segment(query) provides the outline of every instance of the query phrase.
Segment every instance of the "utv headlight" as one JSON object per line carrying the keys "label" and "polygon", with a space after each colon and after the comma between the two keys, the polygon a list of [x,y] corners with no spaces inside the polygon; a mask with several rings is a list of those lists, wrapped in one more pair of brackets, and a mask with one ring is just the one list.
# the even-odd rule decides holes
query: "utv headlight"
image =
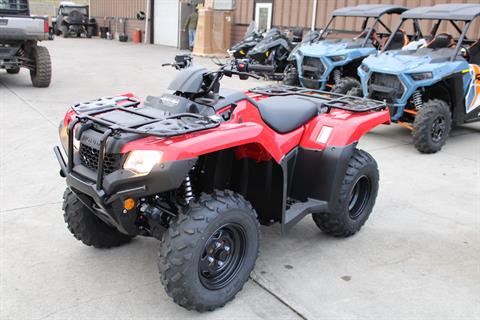
{"label": "utv headlight", "polygon": [[416,81],[420,81],[434,78],[432,72],[424,72],[422,73],[414,73],[410,75],[413,80]]}
{"label": "utv headlight", "polygon": [[330,59],[335,62],[341,61],[346,59],[346,56],[344,55],[339,55],[335,56],[330,56]]}
{"label": "utv headlight", "polygon": [[365,73],[368,73],[369,71],[369,69],[367,65],[363,64],[362,63],[361,68]]}
{"label": "utv headlight", "polygon": [[160,163],[163,154],[161,151],[147,150],[138,150],[130,152],[123,166],[124,169],[132,171],[139,174],[148,174],[156,164]]}

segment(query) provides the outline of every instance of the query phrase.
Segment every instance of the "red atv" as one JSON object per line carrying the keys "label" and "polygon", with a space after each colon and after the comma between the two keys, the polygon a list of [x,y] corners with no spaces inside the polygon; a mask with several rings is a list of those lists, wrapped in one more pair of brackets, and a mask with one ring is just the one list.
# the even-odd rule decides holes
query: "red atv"
{"label": "red atv", "polygon": [[253,89],[246,92],[220,89],[219,81],[224,76],[238,75],[242,80],[249,77],[247,65],[239,62],[212,72],[194,66],[181,70],[169,87],[175,93],[149,98],[142,102],[131,94],[104,98],[76,105],[69,109],[60,127],[60,136],[63,148],[54,148],[68,187],[64,195],[64,217],[69,229],[77,239],[90,246],[105,248],[122,245],[138,235],[150,236],[161,239],[159,262],[161,280],[167,293],[181,306],[199,311],[212,310],[232,300],[248,279],[258,255],[260,224],[281,223],[283,232],[310,213],[321,231],[336,237],[348,237],[357,232],[369,217],[377,196],[379,176],[376,162],[367,152],[357,149],[356,145],[361,136],[377,125],[389,122],[389,114],[384,103],[367,99],[329,94],[317,91],[284,86],[272,86]]}

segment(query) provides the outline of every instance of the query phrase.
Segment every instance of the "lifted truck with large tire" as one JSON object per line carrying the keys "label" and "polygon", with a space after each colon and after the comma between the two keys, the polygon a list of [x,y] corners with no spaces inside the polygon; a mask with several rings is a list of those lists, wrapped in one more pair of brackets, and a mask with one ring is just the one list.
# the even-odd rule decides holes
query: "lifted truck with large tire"
{"label": "lifted truck with large tire", "polygon": [[49,87],[51,80],[51,61],[49,53],[46,47],[40,46],[36,43],[49,39],[48,22],[44,17],[34,17],[30,16],[28,0],[2,0],[0,3],[0,69],[5,69],[8,74],[18,74],[22,67],[30,70],[30,75],[33,86],[38,87]]}

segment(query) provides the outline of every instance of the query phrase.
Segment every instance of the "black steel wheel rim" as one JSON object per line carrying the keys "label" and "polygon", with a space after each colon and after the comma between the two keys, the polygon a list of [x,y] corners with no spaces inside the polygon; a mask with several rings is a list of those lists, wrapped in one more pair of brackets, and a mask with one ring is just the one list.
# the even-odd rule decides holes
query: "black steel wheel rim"
{"label": "black steel wheel rim", "polygon": [[431,133],[432,141],[436,143],[441,141],[443,139],[446,129],[446,121],[445,116],[441,115],[440,115],[433,121],[432,126]]}
{"label": "black steel wheel rim", "polygon": [[233,280],[242,266],[244,261],[246,250],[246,238],[244,228],[238,224],[228,223],[218,228],[210,237],[206,242],[203,248],[199,263],[199,277],[204,287],[211,290],[217,290],[223,288]]}
{"label": "black steel wheel rim", "polygon": [[348,203],[349,214],[350,218],[354,220],[359,218],[361,216],[369,201],[371,192],[371,184],[370,179],[365,175],[361,175],[363,176],[359,177],[354,185],[350,194],[349,205]]}

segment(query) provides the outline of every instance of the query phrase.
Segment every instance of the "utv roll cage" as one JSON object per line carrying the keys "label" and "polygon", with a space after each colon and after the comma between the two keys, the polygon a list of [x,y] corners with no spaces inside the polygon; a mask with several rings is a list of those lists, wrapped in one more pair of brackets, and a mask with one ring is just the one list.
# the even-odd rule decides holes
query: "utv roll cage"
{"label": "utv roll cage", "polygon": [[0,0],[0,15],[11,15],[20,16],[18,15],[25,16],[29,16],[30,14],[28,0]]}
{"label": "utv roll cage", "polygon": [[[362,31],[366,30],[369,20],[373,18],[374,22],[372,26],[368,31],[362,44],[362,47],[365,47],[369,40],[376,25],[379,24],[384,27],[389,34],[393,34],[390,29],[381,19],[382,16],[386,14],[401,14],[407,10],[407,8],[402,6],[378,4],[370,4],[366,5],[362,5],[351,7],[347,7],[334,10],[331,18],[325,27],[321,32],[317,41],[323,40],[325,35],[330,31],[340,31],[329,28],[337,17],[356,17],[365,18],[361,26]],[[349,33],[358,33],[354,31],[342,30],[341,31]]]}
{"label": "utv roll cage", "polygon": [[[471,25],[473,20],[480,16],[480,4],[440,4],[430,7],[420,7],[408,10],[402,13],[400,22],[387,41],[382,51],[387,51],[393,39],[395,34],[400,31],[402,27],[407,20],[413,20],[413,26],[414,34],[410,37],[413,39],[419,39],[424,37],[420,26],[418,22],[420,20],[437,20],[433,26],[429,36],[433,39],[437,34],[442,21],[448,21],[460,35],[456,44],[455,49],[450,57],[450,61],[454,61],[461,47],[464,42],[472,42],[476,41],[468,39],[466,35]],[[462,30],[457,22],[464,22],[465,24]]]}

